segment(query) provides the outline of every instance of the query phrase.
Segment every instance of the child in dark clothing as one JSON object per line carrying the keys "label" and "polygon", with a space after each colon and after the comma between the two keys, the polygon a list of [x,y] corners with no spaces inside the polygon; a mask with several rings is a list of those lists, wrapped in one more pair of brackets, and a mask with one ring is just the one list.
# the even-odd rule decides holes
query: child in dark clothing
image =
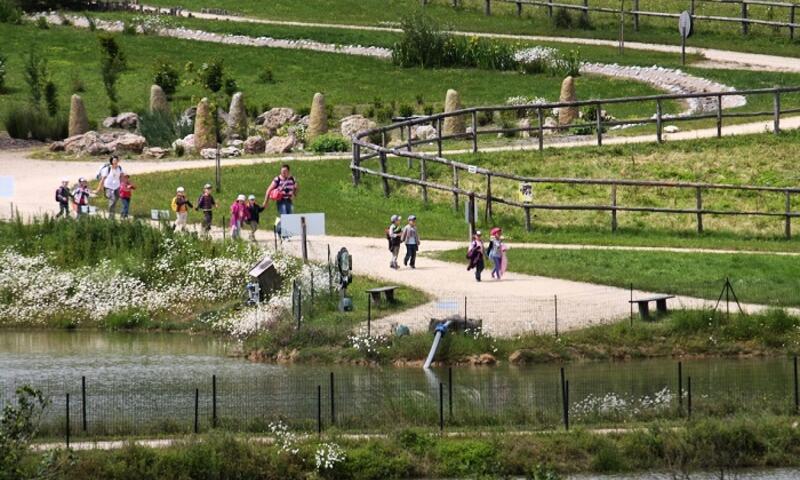
{"label": "child in dark clothing", "polygon": [[69,180],[65,178],[61,182],[61,186],[57,190],[55,194],[55,199],[59,205],[59,212],[56,217],[57,218],[64,216],[69,218],[69,206],[71,195],[69,187],[68,188]]}
{"label": "child in dark clothing", "polygon": [[260,213],[264,211],[264,207],[256,202],[256,196],[251,194],[248,198],[247,209],[249,214],[249,218],[248,222],[250,227],[250,231],[249,238],[252,242],[256,240],[255,233],[258,229],[260,217]]}
{"label": "child in dark clothing", "polygon": [[202,211],[204,216],[202,226],[205,233],[208,234],[211,228],[213,219],[213,209],[218,208],[215,200],[211,193],[212,188],[210,184],[206,184],[203,190],[203,194],[198,198],[196,210]]}

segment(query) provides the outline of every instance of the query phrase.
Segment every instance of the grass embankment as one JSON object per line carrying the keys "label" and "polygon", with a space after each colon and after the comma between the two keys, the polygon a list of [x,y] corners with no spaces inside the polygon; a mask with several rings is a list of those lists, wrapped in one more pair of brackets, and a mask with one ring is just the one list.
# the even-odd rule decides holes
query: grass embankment
{"label": "grass embankment", "polygon": [[[128,69],[121,75],[117,86],[120,111],[141,111],[146,108],[155,62],[160,59],[172,64],[181,71],[188,61],[198,66],[215,59],[225,59],[225,73],[236,80],[239,89],[245,93],[246,103],[260,108],[281,106],[309,108],[314,92],[326,93],[326,103],[333,106],[337,117],[349,115],[354,105],[364,111],[374,99],[416,105],[418,96],[428,102],[442,102],[447,88],[460,90],[465,105],[502,104],[508,97],[522,95],[555,98],[559,95],[561,79],[543,74],[535,76],[482,70],[458,69],[432,70],[399,68],[384,60],[330,53],[226,45],[141,35],[117,35],[118,43],[127,57]],[[6,41],[1,51],[8,56],[6,83],[9,93],[0,96],[0,113],[13,105],[28,101],[28,91],[23,78],[23,67],[29,51],[35,48],[48,61],[53,80],[59,89],[59,102],[66,109],[77,78],[86,90],[82,93],[90,119],[100,121],[108,114],[108,104],[100,73],[100,53],[96,33],[71,27],[53,26],[44,32],[31,24],[20,26],[0,24],[0,34]],[[654,94],[656,90],[641,83],[597,77],[581,77],[578,87],[582,96],[600,98],[612,96]],[[209,93],[199,87],[181,85],[175,97],[172,110],[179,112]],[[258,76],[267,66],[273,70],[274,83],[261,83]],[[635,106],[626,113],[642,115],[644,111]],[[393,86],[389,94],[385,88],[389,79]],[[678,104],[671,104],[670,111],[678,111]]]}
{"label": "grass embankment", "polygon": [[[499,170],[534,176],[563,177],[652,179],[788,186],[800,184],[794,162],[794,149],[800,133],[786,133],[779,136],[770,134],[665,144],[546,150],[542,152],[510,152],[461,156],[459,160]],[[610,232],[610,213],[533,211],[533,233],[525,232],[522,211],[495,205],[494,224],[502,226],[509,241],[528,242],[716,248],[774,251],[800,251],[800,241],[783,239],[783,219],[743,218],[704,216],[705,234],[696,234],[694,216],[638,213],[620,213],[617,234]],[[352,187],[348,161],[331,161],[291,162],[293,172],[302,187],[295,207],[302,212],[325,212],[327,233],[337,235],[382,237],[384,225],[392,214],[418,214],[421,237],[432,239],[461,239],[466,237],[462,198],[461,212],[452,211],[450,196],[429,191],[431,202],[424,206],[417,188],[393,186],[389,201],[383,198],[380,183],[377,179],[365,176],[359,188]],[[177,185],[186,187],[193,198],[200,193],[201,186],[214,178],[213,168],[141,175],[133,179],[139,188],[133,202],[134,213],[149,217],[150,209],[167,209]],[[223,194],[216,196],[225,210],[238,193],[262,195],[268,183],[277,173],[277,164],[223,168]],[[735,195],[723,192],[704,192],[705,208],[783,211],[783,195]],[[536,202],[608,204],[609,188],[557,185],[533,190]],[[619,187],[619,205],[661,205],[694,207],[694,192],[660,189],[628,189]],[[516,197],[517,184],[494,179],[493,195]],[[415,176],[419,174],[416,162],[409,171],[404,158],[389,161],[390,172]],[[450,173],[428,163],[430,180],[450,184]],[[481,179],[462,173],[460,180],[462,188],[485,189]],[[265,214],[263,225],[273,225],[275,210],[271,207]],[[200,215],[191,211],[190,221],[200,221]],[[490,227],[481,216],[478,228]]]}
{"label": "grass embankment", "polygon": [[[577,26],[579,12],[572,10],[573,28],[557,28],[544,8],[525,6],[522,16],[518,17],[514,3],[492,2],[492,16],[484,16],[484,0],[464,0],[459,3],[462,7],[454,9],[451,0],[434,0],[425,7],[425,12],[445,24],[461,30],[510,34],[546,35],[619,40],[619,15],[590,13],[592,28],[582,29]],[[181,7],[197,10],[204,8],[219,8],[255,17],[277,20],[366,25],[395,24],[420,4],[412,0],[312,0],[299,5],[290,0],[275,0],[267,10],[256,0],[182,0],[178,3]],[[709,22],[697,20],[695,24],[694,33],[688,42],[689,46],[732,49],[738,51],[798,56],[797,41],[790,41],[787,29],[774,30],[771,26],[750,25],[751,35],[741,35],[741,24],[733,22]],[[625,16],[625,41],[680,45],[680,39],[676,32],[676,20],[640,17],[640,31],[634,31],[631,16]],[[701,15],[741,16],[740,4],[726,5],[698,2],[694,13]],[[788,8],[775,9],[770,13],[766,6],[749,5],[749,18],[766,20],[771,17],[776,21],[788,21]],[[657,7],[650,10],[679,13],[687,8],[687,4],[678,0],[657,1]],[[594,0],[590,5],[618,9],[620,4],[614,0]],[[170,7],[176,6],[168,0],[152,0],[149,4]],[[577,0],[563,3],[582,4]],[[632,8],[626,4],[626,10]]]}
{"label": "grass embankment", "polygon": [[[735,292],[740,301],[782,307],[800,306],[800,268],[797,257],[768,255],[623,251],[585,250],[557,250],[509,249],[508,254],[510,270],[527,274],[566,279],[627,288],[632,284],[635,289],[691,296],[715,300],[719,297],[726,278],[730,278]],[[460,249],[437,254],[436,258],[464,264],[464,250]]]}
{"label": "grass embankment", "polygon": [[[544,435],[496,435],[447,437],[435,436],[423,431],[404,430],[385,438],[358,439],[334,438],[291,440],[287,449],[283,440],[273,445],[224,434],[214,434],[192,438],[169,448],[155,449],[130,445],[115,451],[91,451],[74,453],[74,462],[63,462],[56,479],[105,478],[109,480],[133,478],[193,478],[284,479],[319,478],[355,479],[418,478],[500,478],[521,476],[535,480],[559,480],[563,474],[665,471],[680,477],[702,470],[731,474],[742,468],[796,467],[800,464],[800,434],[787,417],[755,417],[690,422],[683,428],[657,423],[644,429],[608,434],[581,431],[549,433]],[[342,460],[333,462],[332,468],[317,470],[314,457],[323,442],[333,442],[343,450]],[[27,460],[31,465],[42,458],[31,453]]]}

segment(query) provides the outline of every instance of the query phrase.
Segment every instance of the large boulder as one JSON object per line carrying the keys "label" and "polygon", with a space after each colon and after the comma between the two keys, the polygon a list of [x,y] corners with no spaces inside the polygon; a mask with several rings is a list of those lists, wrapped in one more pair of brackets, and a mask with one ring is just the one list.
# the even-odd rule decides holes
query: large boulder
{"label": "large boulder", "polygon": [[146,140],[143,136],[131,133],[124,133],[115,140],[108,144],[113,146],[114,151],[118,153],[123,153],[127,152],[141,154],[146,144]]}
{"label": "large boulder", "polygon": [[170,108],[166,94],[159,85],[152,85],[150,92],[149,109],[150,113],[161,112],[166,114],[170,114]]}
{"label": "large boulder", "polygon": [[255,124],[261,126],[264,134],[268,137],[274,136],[278,130],[288,124],[296,122],[299,119],[293,109],[282,107],[280,108],[273,108],[268,111],[263,113],[256,118]]}
{"label": "large boulder", "polygon": [[217,142],[214,120],[210,108],[209,102],[207,98],[203,98],[198,104],[196,113],[194,129],[194,147],[199,151],[210,148],[216,148]]}
{"label": "large boulder", "polygon": [[257,135],[248,137],[244,142],[243,148],[245,153],[250,154],[259,154],[264,153],[266,147],[266,143],[263,137]]}
{"label": "large boulder", "polygon": [[341,126],[340,131],[343,136],[348,139],[360,132],[377,128],[377,124],[373,121],[361,115],[351,115],[344,118],[340,121]]}
{"label": "large boulder", "polygon": [[242,155],[242,150],[236,147],[232,146],[227,146],[220,149],[220,156],[223,158],[237,157]]}
{"label": "large boulder", "polygon": [[297,141],[295,135],[285,136],[274,137],[266,141],[264,153],[269,154],[282,154],[291,152],[296,145]]}
{"label": "large boulder", "polygon": [[436,128],[430,125],[420,125],[412,130],[412,139],[429,140],[436,140],[438,136]]}
{"label": "large boulder", "polygon": [[109,128],[130,130],[134,130],[138,127],[139,117],[135,112],[123,112],[116,116],[105,118],[102,124],[105,128]]}
{"label": "large boulder", "polygon": [[163,159],[168,155],[169,151],[163,148],[159,147],[151,147],[149,148],[145,148],[143,152],[144,156],[151,158],[158,159]]}
{"label": "large boulder", "polygon": [[63,150],[67,152],[80,156],[87,155],[94,156],[115,153],[121,154],[126,153],[142,153],[146,142],[145,138],[139,135],[127,132],[117,132],[100,134],[94,131],[89,131],[84,134],[71,136],[63,141]]}
{"label": "large boulder", "polygon": [[[460,115],[461,116],[451,116],[444,119],[442,130],[443,135],[447,136],[452,135],[464,134],[466,130],[464,117]],[[462,108],[461,104],[460,95],[456,90],[450,89],[447,92],[445,102],[445,113],[453,112]]]}
{"label": "large boulder", "polygon": [[194,134],[189,134],[182,139],[175,140],[172,144],[172,149],[175,150],[179,148],[183,148],[185,152],[186,151],[195,151]]}
{"label": "large boulder", "polygon": [[[560,103],[577,101],[575,83],[572,76],[568,76],[563,80],[559,100]],[[579,116],[579,107],[560,107],[558,111],[558,122],[559,126],[567,126],[573,123]]]}
{"label": "large boulder", "polygon": [[79,95],[73,94],[71,97],[68,130],[68,136],[70,137],[83,134],[89,132],[89,125],[87,113],[82,99]]}
{"label": "large boulder", "polygon": [[519,132],[521,138],[530,138],[530,133],[529,129],[531,128],[531,123],[530,119],[526,118],[521,118],[517,124],[517,128],[526,129]]}
{"label": "large boulder", "polygon": [[306,139],[311,140],[318,136],[328,132],[327,121],[328,121],[324,94],[316,93],[313,98],[310,112],[310,116],[308,128],[306,132]]}
{"label": "large boulder", "polygon": [[209,159],[216,159],[217,152],[217,148],[204,148],[199,151],[199,153],[202,158]]}
{"label": "large boulder", "polygon": [[246,109],[242,92],[238,92],[233,95],[230,106],[229,111],[228,125],[229,129],[229,135],[235,138],[246,138],[248,125]]}

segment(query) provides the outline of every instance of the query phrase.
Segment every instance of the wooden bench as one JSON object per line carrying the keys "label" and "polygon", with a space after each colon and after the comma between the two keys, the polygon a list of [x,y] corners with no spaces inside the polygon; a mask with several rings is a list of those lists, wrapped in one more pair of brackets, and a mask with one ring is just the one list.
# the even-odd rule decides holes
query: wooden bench
{"label": "wooden bench", "polygon": [[383,293],[385,297],[387,302],[395,302],[394,291],[400,287],[396,286],[386,286],[382,287],[376,288],[365,291],[370,295],[372,304],[379,304],[381,300],[381,294]]}
{"label": "wooden bench", "polygon": [[646,320],[650,319],[649,302],[656,302],[656,309],[659,314],[666,314],[668,310],[667,307],[667,300],[676,297],[673,295],[656,295],[654,296],[631,300],[628,302],[632,304],[634,303],[638,304],[638,309],[642,319]]}

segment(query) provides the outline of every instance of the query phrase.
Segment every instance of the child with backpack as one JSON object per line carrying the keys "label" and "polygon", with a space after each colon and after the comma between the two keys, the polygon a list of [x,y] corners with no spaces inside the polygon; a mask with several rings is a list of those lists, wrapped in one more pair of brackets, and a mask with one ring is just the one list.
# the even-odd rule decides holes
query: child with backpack
{"label": "child with backpack", "polygon": [[120,199],[122,203],[121,216],[123,219],[128,217],[129,213],[130,204],[133,190],[136,189],[136,186],[130,182],[130,176],[127,174],[123,174],[122,179],[120,183],[119,194]]}
{"label": "child with backpack", "polygon": [[84,177],[79,178],[78,185],[73,189],[72,197],[76,210],[76,217],[80,217],[84,214],[87,214],[89,210],[89,201],[91,194],[87,181]]}
{"label": "child with backpack", "polygon": [[62,179],[60,187],[56,190],[55,197],[56,202],[59,204],[59,212],[56,217],[57,218],[64,216],[68,218],[70,216],[69,211],[69,206],[71,195],[72,195],[68,186],[69,180],[65,178]]}
{"label": "child with backpack", "polygon": [[215,200],[211,193],[212,186],[209,184],[205,184],[202,195],[198,198],[196,210],[203,212],[203,216],[202,228],[206,235],[209,233],[212,225],[213,217],[213,209],[218,208]]}
{"label": "child with backpack", "polygon": [[245,195],[239,194],[231,206],[230,210],[231,216],[230,224],[231,232],[231,238],[236,240],[240,238],[242,224],[246,222],[249,218],[248,209],[245,203],[246,199]]}
{"label": "child with backpack", "polygon": [[416,222],[416,216],[411,214],[408,218],[408,224],[403,229],[401,235],[401,241],[405,243],[406,247],[406,254],[404,260],[404,265],[409,266],[413,269],[415,269],[415,262],[420,243],[419,235],[417,231]]}
{"label": "child with backpack", "polygon": [[401,217],[398,215],[392,215],[390,219],[390,224],[385,230],[388,243],[388,247],[391,254],[390,268],[397,269],[399,268],[397,261],[399,254],[401,242],[402,229],[399,224]]}
{"label": "child with backpack", "polygon": [[185,194],[185,190],[182,186],[177,188],[176,195],[172,200],[171,205],[172,210],[176,213],[176,221],[173,227],[174,231],[180,229],[180,231],[185,232],[188,218],[188,213],[189,209],[194,207]]}
{"label": "child with backpack", "polygon": [[479,283],[481,280],[481,275],[485,265],[484,260],[484,247],[480,231],[475,231],[474,235],[466,256],[469,261],[467,271],[475,268],[475,278]]}
{"label": "child with backpack", "polygon": [[256,203],[256,199],[255,195],[251,194],[248,198],[247,208],[248,218],[249,218],[248,223],[250,227],[250,232],[249,237],[251,241],[256,241],[255,234],[259,226],[260,214],[265,209],[261,204]]}

